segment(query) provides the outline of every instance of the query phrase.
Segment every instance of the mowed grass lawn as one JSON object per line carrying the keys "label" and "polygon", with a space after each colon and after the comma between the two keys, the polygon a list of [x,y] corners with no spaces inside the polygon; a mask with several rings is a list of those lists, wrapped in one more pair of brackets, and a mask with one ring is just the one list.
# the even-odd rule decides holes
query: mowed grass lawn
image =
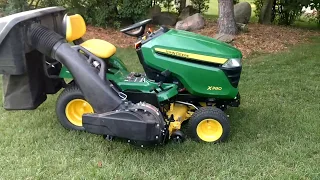
{"label": "mowed grass lawn", "polygon": [[[213,15],[218,15],[219,7],[219,5],[218,0],[210,0],[208,4],[209,6],[209,8],[207,12],[206,13],[206,14]],[[254,0],[239,0],[239,2],[247,2],[251,4],[252,10],[252,16],[254,16],[255,5],[254,4]],[[190,2],[189,0],[188,2]]]}
{"label": "mowed grass lawn", "polygon": [[[243,60],[244,66],[239,88],[242,96],[242,102],[241,107],[226,111],[230,115],[231,125],[231,135],[226,143],[216,144],[197,143],[189,140],[180,145],[171,143],[165,146],[152,149],[139,149],[120,141],[108,142],[104,140],[99,136],[83,132],[66,131],[59,123],[55,114],[55,103],[57,96],[50,96],[47,101],[36,110],[32,111],[10,111],[0,110],[0,179],[164,179],[286,179],[318,179],[320,175],[320,120],[319,116],[320,78],[320,38],[316,38],[311,44],[300,45],[292,48],[288,51],[274,55],[265,55]],[[142,70],[133,50],[123,50],[118,51],[120,56],[126,59],[126,63],[132,70]]]}

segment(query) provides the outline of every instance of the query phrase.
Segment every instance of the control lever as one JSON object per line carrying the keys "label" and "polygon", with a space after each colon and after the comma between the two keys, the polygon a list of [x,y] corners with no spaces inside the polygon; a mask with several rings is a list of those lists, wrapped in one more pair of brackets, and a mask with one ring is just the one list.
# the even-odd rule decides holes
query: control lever
{"label": "control lever", "polygon": [[161,80],[158,84],[158,86],[163,92],[164,90],[164,88],[162,86],[163,82]]}
{"label": "control lever", "polygon": [[[166,71],[162,71],[161,74],[163,76],[166,78],[170,76],[171,74],[172,73],[168,70],[164,70]],[[162,88],[163,81],[161,81],[158,83],[158,87],[163,91],[164,91],[163,86]]]}

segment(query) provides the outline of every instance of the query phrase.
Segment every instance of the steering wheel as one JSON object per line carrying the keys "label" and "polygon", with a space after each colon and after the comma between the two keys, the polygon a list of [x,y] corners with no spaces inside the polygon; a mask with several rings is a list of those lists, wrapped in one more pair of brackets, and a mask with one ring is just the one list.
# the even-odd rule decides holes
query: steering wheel
{"label": "steering wheel", "polygon": [[[142,36],[143,35],[147,24],[151,22],[153,20],[151,19],[147,19],[145,20],[144,20],[129,26],[125,28],[120,30],[122,32],[130,36],[137,37],[137,38]],[[139,28],[139,29],[133,32],[130,32],[131,30],[136,29],[138,28]]]}

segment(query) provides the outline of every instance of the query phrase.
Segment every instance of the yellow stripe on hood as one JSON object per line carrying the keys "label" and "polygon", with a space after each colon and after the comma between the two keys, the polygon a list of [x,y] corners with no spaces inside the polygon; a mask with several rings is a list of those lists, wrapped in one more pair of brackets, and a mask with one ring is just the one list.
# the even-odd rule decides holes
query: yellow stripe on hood
{"label": "yellow stripe on hood", "polygon": [[183,52],[171,50],[159,48],[155,48],[155,51],[158,52],[166,54],[180,57],[190,59],[202,61],[207,62],[220,64],[224,64],[227,60],[228,59],[222,58],[214,57],[203,55],[196,54]]}

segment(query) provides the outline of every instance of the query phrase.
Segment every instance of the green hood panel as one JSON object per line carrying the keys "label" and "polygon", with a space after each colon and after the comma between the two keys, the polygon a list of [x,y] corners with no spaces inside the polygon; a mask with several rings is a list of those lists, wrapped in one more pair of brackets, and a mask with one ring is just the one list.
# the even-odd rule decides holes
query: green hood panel
{"label": "green hood panel", "polygon": [[[238,89],[232,85],[224,71],[220,69],[221,64],[230,58],[241,58],[242,56],[241,52],[237,49],[229,45],[208,37],[185,31],[169,30],[169,31],[161,35],[142,45],[141,49],[144,59],[144,63],[148,66],[161,72],[166,70],[170,71],[172,76],[177,78],[183,85],[190,94],[203,97],[211,97],[227,99],[234,98],[238,95]],[[211,65],[200,63],[200,61],[205,61],[211,63],[215,63],[215,65]]]}
{"label": "green hood panel", "polygon": [[209,37],[186,31],[177,30],[171,29],[166,33],[162,35],[147,43],[149,47],[153,45],[153,48],[160,48],[172,50],[181,52],[190,53],[208,56],[228,59],[231,58],[242,58],[241,51],[230,45]]}

